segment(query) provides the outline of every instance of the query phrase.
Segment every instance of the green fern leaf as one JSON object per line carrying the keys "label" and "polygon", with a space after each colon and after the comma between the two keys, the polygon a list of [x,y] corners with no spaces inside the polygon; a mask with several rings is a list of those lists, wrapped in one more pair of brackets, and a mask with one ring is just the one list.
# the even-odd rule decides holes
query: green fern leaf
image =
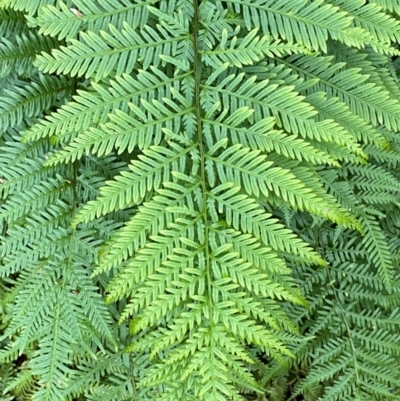
{"label": "green fern leaf", "polygon": [[160,54],[164,54],[179,58],[191,57],[188,53],[188,45],[178,47],[178,43],[189,40],[186,32],[178,31],[165,24],[160,26],[160,33],[149,26],[143,28],[140,35],[128,24],[124,22],[124,29],[120,31],[110,25],[110,33],[102,31],[100,35],[90,32],[86,33],[82,32],[81,36],[84,42],[71,39],[71,46],[53,50],[51,56],[43,52],[35,61],[36,66],[44,72],[69,74],[73,76],[83,76],[90,77],[95,73],[95,80],[97,81],[111,74],[115,67],[117,75],[131,72],[137,65],[138,60],[146,70],[153,62],[156,68],[159,62],[154,62]]}
{"label": "green fern leaf", "polygon": [[157,2],[154,0],[149,0],[133,4],[129,1],[123,0],[113,0],[99,5],[94,3],[78,0],[74,2],[74,7],[68,7],[64,2],[60,2],[58,7],[49,4],[42,8],[40,14],[35,17],[28,17],[29,25],[33,27],[40,27],[39,32],[41,34],[51,36],[57,36],[59,40],[75,38],[80,31],[84,29],[91,32],[98,33],[103,30],[107,30],[110,24],[114,26],[118,29],[122,29],[124,22],[128,21],[134,26],[138,26],[142,27],[146,24],[149,17],[149,12],[147,6]]}

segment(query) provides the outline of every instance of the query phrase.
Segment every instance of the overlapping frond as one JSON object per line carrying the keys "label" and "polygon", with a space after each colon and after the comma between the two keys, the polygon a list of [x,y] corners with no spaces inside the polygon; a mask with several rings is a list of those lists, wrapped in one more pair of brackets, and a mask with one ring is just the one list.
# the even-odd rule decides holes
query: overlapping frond
{"label": "overlapping frond", "polygon": [[13,37],[16,33],[20,34],[28,32],[28,27],[26,26],[26,22],[24,14],[20,12],[9,9],[0,9],[0,33],[2,38],[7,37]]}
{"label": "overlapping frond", "polygon": [[393,310],[384,295],[377,296],[377,292],[383,292],[385,278],[379,279],[377,273],[371,273],[369,263],[357,262],[369,252],[361,245],[359,252],[352,255],[347,254],[345,258],[352,261],[351,263],[340,262],[339,253],[332,251],[328,254],[333,266],[328,271],[315,274],[310,271],[305,274],[309,283],[307,291],[312,291],[323,282],[328,281],[332,283],[324,293],[324,299],[316,297],[309,292],[311,298],[318,300],[309,313],[314,317],[315,321],[312,327],[312,334],[317,337],[308,346],[315,354],[310,372],[297,389],[297,393],[312,397],[319,396],[322,400],[349,399],[356,397],[369,399],[376,396],[389,400],[395,399],[399,382],[398,373],[387,367],[393,363],[399,352],[397,345],[398,309]]}
{"label": "overlapping frond", "polygon": [[316,91],[321,90],[327,93],[328,96],[336,96],[342,101],[347,104],[351,111],[374,126],[378,124],[384,124],[390,129],[397,129],[398,121],[395,116],[398,114],[400,105],[397,99],[391,99],[389,93],[381,90],[380,86],[366,82],[369,75],[364,75],[355,69],[342,69],[342,65],[339,63],[332,64],[330,57],[322,57],[316,62],[310,64],[309,56],[297,56],[295,55],[282,62],[297,71],[302,76],[306,75],[309,79],[317,79],[318,83],[312,88]]}
{"label": "overlapping frond", "polygon": [[390,44],[394,42],[400,43],[400,28],[399,21],[382,11],[382,7],[374,2],[369,4],[362,1],[354,1],[350,2],[342,0],[329,0],[328,2],[338,7],[353,16],[354,25],[362,28],[370,34],[374,36],[375,41]]}
{"label": "overlapping frond", "polygon": [[0,43],[0,69],[1,67],[0,77],[4,77],[12,73],[16,73],[23,77],[29,76],[36,69],[33,64],[33,62],[36,56],[41,50],[46,51],[58,46],[58,42],[50,38],[43,37],[34,32],[28,32],[27,34],[23,33],[19,36],[8,38],[3,37]]}
{"label": "overlapping frond", "polygon": [[44,111],[50,108],[56,101],[60,94],[64,96],[68,96],[72,89],[72,84],[63,78],[47,77],[39,76],[38,79],[29,83],[24,81],[16,82],[12,90],[8,89],[4,90],[3,94],[0,98],[1,105],[0,110],[0,132],[6,132],[8,128],[20,125],[24,119],[29,119],[38,116]]}

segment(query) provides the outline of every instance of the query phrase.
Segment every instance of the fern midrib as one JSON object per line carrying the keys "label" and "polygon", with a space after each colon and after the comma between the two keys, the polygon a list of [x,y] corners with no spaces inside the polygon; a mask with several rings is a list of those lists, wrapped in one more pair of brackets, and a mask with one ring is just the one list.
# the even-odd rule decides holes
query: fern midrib
{"label": "fern midrib", "polygon": [[[24,52],[22,53],[12,54],[9,57],[7,53],[5,57],[0,57],[0,62],[4,62],[11,61],[9,62],[15,61],[21,59],[33,58],[38,54],[35,52],[28,53]],[[20,68],[25,66],[21,65],[23,66],[19,66]],[[4,78],[2,75],[1,78]],[[22,49],[20,50],[25,50],[23,49]],[[11,67],[9,66],[8,66],[6,67]]]}
{"label": "fern midrib", "polygon": [[[59,327],[61,316],[61,300],[59,299],[56,303],[56,312],[53,323],[54,323],[54,334],[50,353],[51,357],[51,362],[49,368],[49,380],[45,385],[47,389],[46,394],[46,400],[52,401],[51,395],[52,385],[54,385],[54,381],[53,378],[56,377],[56,371],[57,367],[56,365],[58,353],[57,346],[60,339],[59,336],[60,327]],[[60,298],[58,295],[57,299]]]}
{"label": "fern midrib", "polygon": [[[131,46],[125,46],[121,43],[121,47],[108,50],[102,49],[102,51],[94,51],[91,53],[86,53],[80,54],[74,57],[69,56],[67,60],[68,64],[70,64],[74,61],[84,60],[85,62],[89,57],[96,58],[103,58],[111,56],[119,53],[123,53],[137,50],[138,51],[144,48],[156,47],[160,47],[165,44],[184,41],[185,39],[189,39],[189,35],[182,35],[182,36],[171,38],[172,39],[159,40],[155,42],[149,42],[145,40],[141,43],[136,44]],[[53,63],[59,64],[64,63],[66,59],[62,58],[59,59],[54,56],[51,57],[54,57]],[[86,42],[86,46],[92,50],[94,50],[91,45]],[[76,40],[75,40],[78,46],[82,43]],[[105,42],[108,47],[111,46],[108,42]],[[64,55],[60,50],[59,54]],[[100,43],[105,43],[101,41],[97,41]],[[92,37],[91,37],[91,39],[97,39]],[[75,45],[73,44],[69,49]],[[82,51],[81,49],[78,50]]]}
{"label": "fern midrib", "polygon": [[[175,118],[184,116],[190,113],[196,109],[194,107],[190,107],[185,109],[180,109],[179,112],[173,113],[172,112],[166,116],[152,120],[150,119],[142,124],[138,124],[125,130],[123,130],[116,135],[119,136],[128,134],[131,134],[136,131],[144,130],[145,131],[155,125],[159,125],[164,126],[164,124],[171,120],[174,120]],[[140,118],[138,118],[138,122],[140,123]]]}
{"label": "fern midrib", "polygon": [[[208,203],[207,200],[208,189],[207,191],[206,156],[206,152],[204,148],[203,127],[201,104],[201,91],[202,87],[201,80],[201,73],[203,64],[200,52],[199,46],[200,19],[199,0],[193,0],[194,12],[193,37],[194,63],[194,67],[195,93],[194,102],[197,127],[198,142],[200,157],[200,166],[201,186],[203,198],[203,212],[202,210],[204,226],[204,247],[206,272],[209,320],[210,330],[212,330],[213,322],[213,315],[212,284],[211,261],[209,238],[209,218],[207,208]],[[213,336],[210,336],[210,350],[212,353],[213,343]]]}

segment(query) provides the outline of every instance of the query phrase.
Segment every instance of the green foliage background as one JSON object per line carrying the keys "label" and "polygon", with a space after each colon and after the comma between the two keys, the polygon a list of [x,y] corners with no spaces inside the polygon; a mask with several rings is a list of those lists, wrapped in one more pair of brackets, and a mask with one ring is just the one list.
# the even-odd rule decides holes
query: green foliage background
{"label": "green foliage background", "polygon": [[99,0],[0,0],[0,216],[1,238],[0,283],[0,387],[3,401],[112,400],[175,400],[362,401],[398,400],[400,396],[400,270],[399,148],[400,92],[397,74],[400,36],[400,0]]}

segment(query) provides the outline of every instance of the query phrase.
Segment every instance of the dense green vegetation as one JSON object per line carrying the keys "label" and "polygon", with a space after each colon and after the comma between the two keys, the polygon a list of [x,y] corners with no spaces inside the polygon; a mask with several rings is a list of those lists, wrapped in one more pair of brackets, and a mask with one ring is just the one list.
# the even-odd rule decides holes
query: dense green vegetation
{"label": "dense green vegetation", "polygon": [[207,401],[241,400],[296,401],[386,401],[400,398],[400,172],[400,89],[397,75],[400,37],[400,0],[73,0],[0,0],[0,241],[0,390],[4,401],[120,400]]}

